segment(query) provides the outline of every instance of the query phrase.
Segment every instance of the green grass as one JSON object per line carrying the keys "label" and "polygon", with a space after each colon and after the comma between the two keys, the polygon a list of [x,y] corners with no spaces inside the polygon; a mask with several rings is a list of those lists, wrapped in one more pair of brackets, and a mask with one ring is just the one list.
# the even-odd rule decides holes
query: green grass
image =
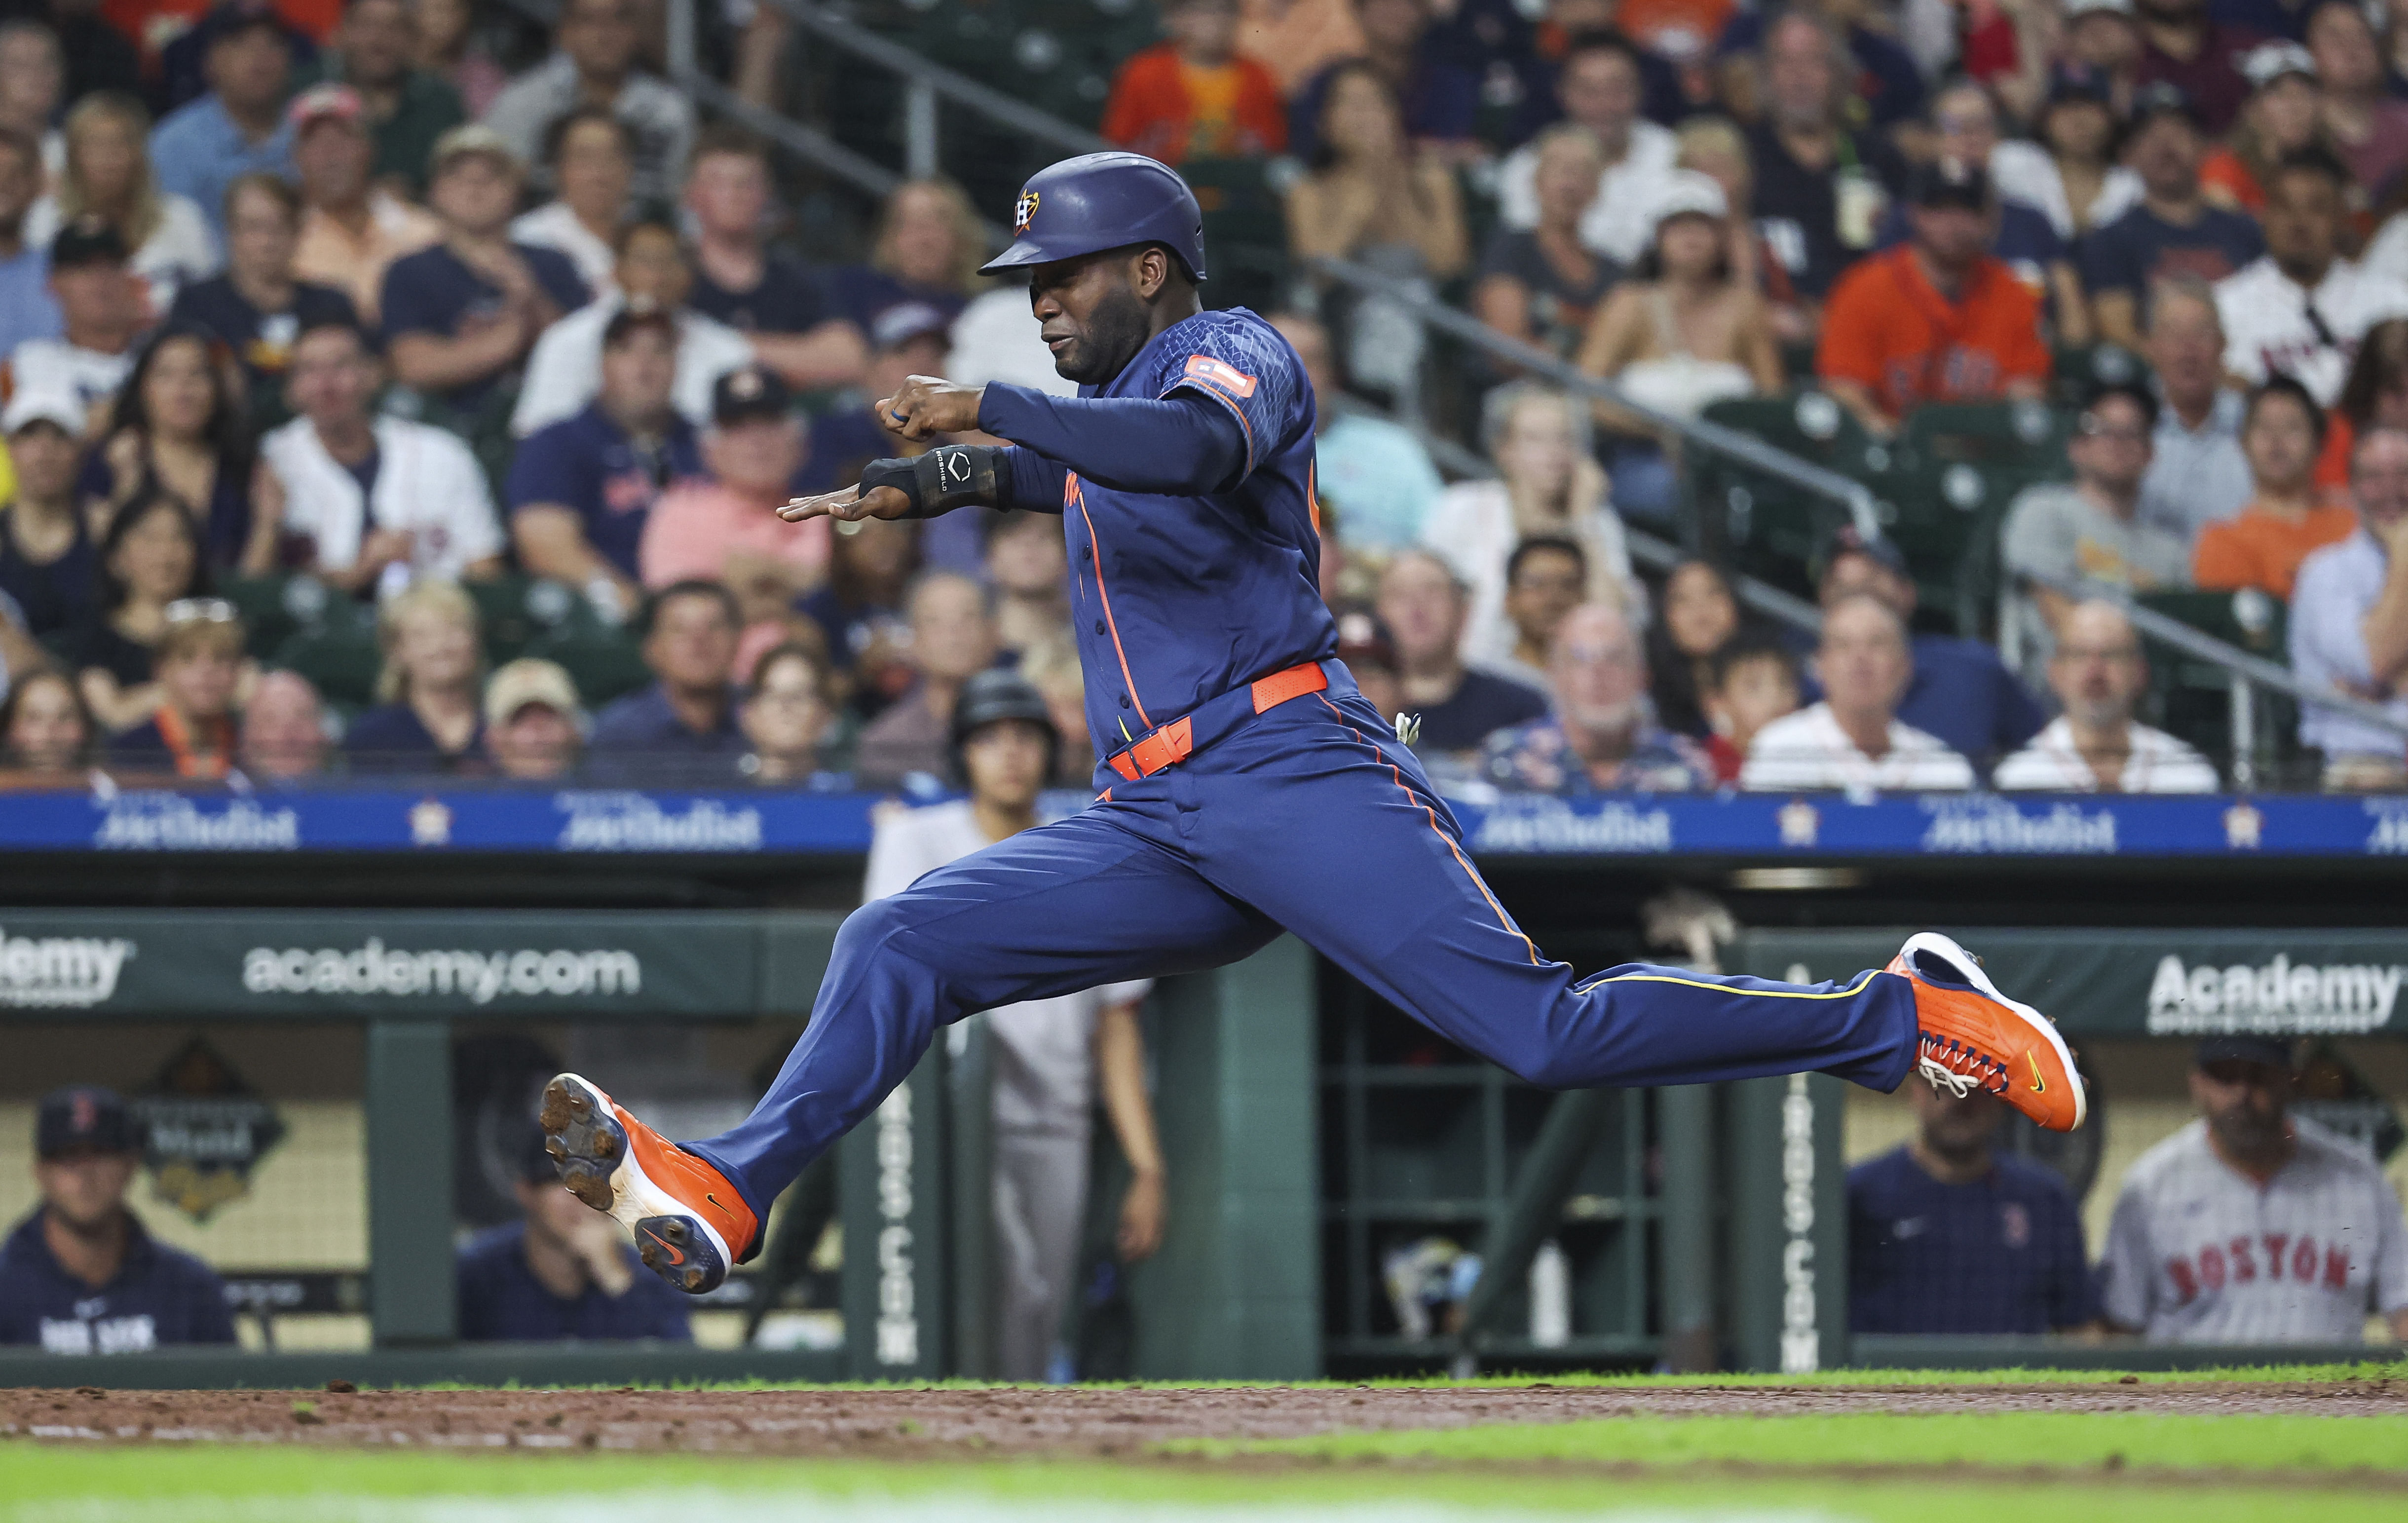
{"label": "green grass", "polygon": [[2151,1468],[2326,1471],[2370,1470],[2408,1479],[2408,1416],[2223,1415],[2186,1414],[2008,1412],[1919,1415],[1871,1413],[1825,1415],[1633,1417],[1426,1430],[1360,1431],[1255,1442],[1175,1442],[1167,1450],[1211,1457],[1270,1456],[1328,1460],[1531,1461],[1663,1465],[1729,1463],[1773,1466],[1965,1465],[2083,1469],[2116,1464]]}
{"label": "green grass", "polygon": [[830,1523],[1118,1523],[1247,1516],[1271,1523],[1423,1523],[1490,1513],[1671,1518],[1862,1519],[1867,1523],[2062,1523],[2093,1516],[2127,1523],[2396,1523],[2403,1503],[2399,1490],[2328,1488],[2312,1484],[2153,1486],[2117,1475],[2043,1480],[1848,1479],[1821,1475],[1619,1473],[1607,1477],[1546,1469],[1449,1470],[1415,1465],[1305,1465],[1019,1462],[918,1465],[610,1455],[578,1458],[233,1448],[76,1450],[0,1444],[0,1518],[9,1523],[446,1523],[508,1520],[724,1519],[729,1523],[789,1516]]}

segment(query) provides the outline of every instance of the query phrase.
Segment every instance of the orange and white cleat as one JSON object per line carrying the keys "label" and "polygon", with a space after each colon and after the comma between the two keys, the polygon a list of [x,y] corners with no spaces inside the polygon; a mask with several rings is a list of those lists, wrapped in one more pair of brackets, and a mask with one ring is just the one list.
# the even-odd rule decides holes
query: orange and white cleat
{"label": "orange and white cleat", "polygon": [[1982,970],[1977,959],[1947,936],[1927,932],[1911,937],[1885,970],[1907,978],[1913,986],[1920,1035],[1917,1071],[1935,1087],[1960,1097],[1980,1090],[1992,1093],[2050,1131],[2070,1131],[2080,1126],[2087,1113],[2085,1088],[2071,1054],[2054,1023],[2032,1008],[2007,999]]}
{"label": "orange and white cleat", "polygon": [[563,1185],[585,1203],[614,1217],[632,1230],[643,1263],[677,1289],[698,1295],[719,1286],[756,1235],[755,1214],[717,1168],[663,1138],[580,1075],[564,1072],[546,1084],[538,1117],[549,1155],[560,1165]]}

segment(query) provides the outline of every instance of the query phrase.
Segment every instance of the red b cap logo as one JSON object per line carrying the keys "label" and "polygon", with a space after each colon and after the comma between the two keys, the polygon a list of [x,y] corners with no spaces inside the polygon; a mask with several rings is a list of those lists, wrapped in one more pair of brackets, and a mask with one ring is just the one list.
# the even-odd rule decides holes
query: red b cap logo
{"label": "red b cap logo", "polygon": [[1016,205],[1014,219],[1014,237],[1026,234],[1040,200],[1039,193],[1029,190],[1023,193]]}

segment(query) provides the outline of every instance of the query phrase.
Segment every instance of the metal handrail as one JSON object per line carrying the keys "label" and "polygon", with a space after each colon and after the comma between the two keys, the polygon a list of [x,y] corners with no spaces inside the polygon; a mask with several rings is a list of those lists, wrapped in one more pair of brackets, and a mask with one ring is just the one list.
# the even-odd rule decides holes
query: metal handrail
{"label": "metal handrail", "polygon": [[[1395,302],[1419,323],[1577,394],[1605,401],[1686,440],[1845,507],[1860,535],[1884,539],[1872,492],[1864,483],[1780,451],[1751,435],[1707,420],[1670,414],[1628,396],[1618,386],[1582,371],[1547,350],[1498,333],[1466,312],[1445,306],[1426,289],[1348,260],[1324,258],[1312,266],[1330,279]],[[2142,636],[2229,671],[2233,678],[2236,782],[2253,774],[2250,687],[2260,687],[2343,713],[2408,740],[2408,724],[2375,704],[2308,684],[2281,667],[2138,604],[2115,589],[2087,584],[2046,584],[2071,596],[2106,596],[2119,605]],[[810,0],[767,0],[806,29],[854,55],[900,75],[909,89],[942,97],[1030,136],[1079,153],[1109,147],[1104,139],[925,59],[890,39],[830,14]],[[743,100],[701,72],[693,56],[695,0],[669,0],[673,81],[702,102],[764,133],[798,156],[877,195],[888,193],[904,178],[839,145],[824,134]],[[1748,578],[1737,580],[1742,601],[1798,628],[1819,628],[1819,611],[1811,604]],[[1684,553],[1670,543],[1625,528],[1633,557],[1661,568],[1675,564]],[[1484,461],[1449,441],[1433,438],[1426,442],[1463,474],[1491,475]],[[934,152],[933,111],[914,108],[916,150]],[[994,247],[1010,240],[1001,226],[982,222]],[[533,10],[543,0],[511,0],[522,8]]]}

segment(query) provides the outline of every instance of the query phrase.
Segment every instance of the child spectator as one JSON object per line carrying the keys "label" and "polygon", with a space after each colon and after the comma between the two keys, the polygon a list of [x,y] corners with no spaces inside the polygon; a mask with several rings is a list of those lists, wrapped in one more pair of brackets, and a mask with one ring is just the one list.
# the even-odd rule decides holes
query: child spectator
{"label": "child spectator", "polygon": [[1236,52],[1240,12],[1239,0],[1168,0],[1159,7],[1169,40],[1127,58],[1115,77],[1099,130],[1110,142],[1176,165],[1187,159],[1255,158],[1283,151],[1288,125],[1277,82],[1265,66]]}
{"label": "child spectator", "polygon": [[1742,631],[1724,642],[1712,658],[1708,685],[1701,696],[1709,728],[1705,748],[1717,783],[1736,786],[1755,739],[1767,726],[1798,711],[1802,692],[1795,656],[1770,632]]}
{"label": "child spectator", "polygon": [[2298,381],[2278,376],[2250,393],[2240,438],[2252,478],[2253,496],[2237,518],[2204,525],[2198,538],[2192,560],[2192,582],[2201,589],[2218,591],[2255,587],[2287,602],[2300,564],[2314,550],[2347,538],[2357,529],[2357,517],[2347,506],[2328,500],[2312,478],[2328,433],[2326,416]]}
{"label": "child spectator", "polygon": [[154,653],[154,705],[149,714],[109,740],[110,764],[142,771],[167,772],[190,780],[222,780],[231,769],[236,744],[234,700],[243,673],[245,632],[232,607],[222,599],[203,598],[179,599],[164,610],[162,629]]}

